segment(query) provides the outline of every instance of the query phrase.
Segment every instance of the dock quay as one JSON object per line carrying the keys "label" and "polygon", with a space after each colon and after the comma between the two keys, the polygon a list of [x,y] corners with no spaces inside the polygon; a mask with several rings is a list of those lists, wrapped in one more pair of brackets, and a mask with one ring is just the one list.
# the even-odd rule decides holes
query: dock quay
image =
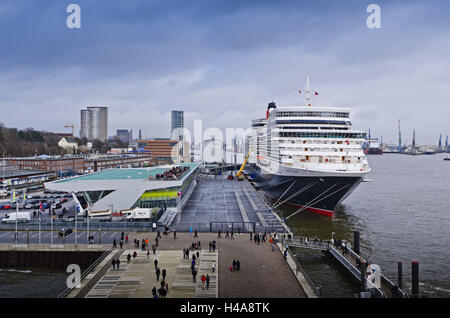
{"label": "dock quay", "polygon": [[[157,234],[152,232],[129,233],[129,243],[124,244],[123,249],[117,248],[112,250],[85,278],[81,283],[81,288],[75,288],[67,292],[63,297],[74,298],[95,298],[140,297],[151,298],[153,287],[159,288],[162,277],[156,280],[154,260],[158,260],[158,268],[167,270],[166,282],[169,288],[166,298],[242,298],[246,297],[265,298],[271,297],[280,298],[306,298],[310,292],[306,292],[289,265],[284,259],[281,250],[275,247],[274,251],[268,241],[258,244],[251,240],[249,233],[235,234],[233,238],[218,237],[217,233],[198,233],[198,237],[194,237],[194,233],[177,233],[175,240],[172,233],[161,238],[155,254],[135,248],[133,243],[135,238],[140,240],[147,238],[153,243]],[[191,259],[183,259],[183,249],[200,240],[199,258],[194,266],[197,272],[195,283],[191,272]],[[202,289],[201,277],[204,273],[210,275],[210,282],[209,289]],[[241,265],[239,271],[230,271],[230,266],[234,259],[238,259]],[[120,258],[120,269],[113,269],[111,263],[113,258]],[[217,247],[215,251],[209,251],[209,243],[215,239]],[[127,263],[127,256],[129,252],[132,256],[136,250],[137,256]],[[212,261],[216,263],[216,271],[212,272]]]}
{"label": "dock quay", "polygon": [[187,232],[191,230],[201,232],[216,232],[219,230],[222,232],[247,233],[252,232],[285,233],[287,228],[278,216],[272,212],[261,196],[246,179],[242,181],[232,180],[227,180],[226,176],[220,175],[197,178],[197,185],[189,199],[181,210],[168,226],[171,229],[175,229],[180,232]]}
{"label": "dock quay", "polygon": [[[408,297],[407,293],[381,273],[380,274],[379,283],[375,277],[370,278],[365,275],[363,280],[364,271],[361,273],[362,264],[367,264],[367,262],[362,256],[357,254],[348,244],[343,248],[332,241],[319,240],[315,240],[302,237],[289,236],[281,241],[285,247],[294,247],[315,250],[319,250],[329,255],[346,268],[351,275],[364,286],[363,288],[369,291],[372,297],[385,298],[404,298]],[[357,240],[355,240],[356,250],[359,250],[359,232],[356,233]]]}

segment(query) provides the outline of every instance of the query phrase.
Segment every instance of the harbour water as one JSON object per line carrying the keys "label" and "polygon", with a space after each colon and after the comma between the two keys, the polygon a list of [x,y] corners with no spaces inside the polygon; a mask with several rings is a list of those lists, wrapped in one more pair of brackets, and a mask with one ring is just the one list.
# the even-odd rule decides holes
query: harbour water
{"label": "harbour water", "polygon": [[22,268],[20,269],[0,269],[0,298],[53,298],[58,296],[66,287],[66,279],[67,275],[64,270],[56,270],[37,268]]}
{"label": "harbour water", "polygon": [[[450,235],[450,166],[448,161],[444,161],[445,154],[415,156],[392,154],[387,154],[380,156],[367,156],[372,170],[367,177],[373,181],[363,183],[348,197],[333,218],[302,212],[288,220],[288,225],[299,235],[330,239],[333,231],[335,238],[347,239],[351,244],[353,240],[353,230],[361,231],[361,248],[363,256],[368,258],[370,262],[380,265],[383,272],[396,283],[397,279],[397,261],[403,262],[403,287],[409,294],[411,290],[411,261],[416,259],[419,263],[420,294],[424,297],[450,297],[450,250],[448,246]],[[359,291],[358,286],[338,264],[320,252],[297,250],[295,252],[300,262],[315,283],[321,286],[321,292],[324,297],[351,297]],[[280,212],[287,215],[296,210],[285,206]]]}

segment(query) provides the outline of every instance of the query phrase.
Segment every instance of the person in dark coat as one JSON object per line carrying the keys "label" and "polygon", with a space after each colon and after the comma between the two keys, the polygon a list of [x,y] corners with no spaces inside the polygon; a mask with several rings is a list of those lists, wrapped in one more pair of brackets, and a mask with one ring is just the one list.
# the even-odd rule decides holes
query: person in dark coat
{"label": "person in dark coat", "polygon": [[206,278],[206,289],[209,289],[210,279],[209,275],[207,273]]}
{"label": "person in dark coat", "polygon": [[157,269],[158,261],[157,259],[154,260],[155,270]]}
{"label": "person in dark coat", "polygon": [[129,253],[128,252],[127,259],[128,265],[130,262],[131,258],[131,254]]}
{"label": "person in dark coat", "polygon": [[115,270],[116,261],[113,257],[112,262],[113,270]]}
{"label": "person in dark coat", "polygon": [[166,274],[167,274],[166,269],[163,269],[162,272],[162,276],[163,282],[165,280]]}
{"label": "person in dark coat", "polygon": [[154,298],[158,298],[157,291],[156,287],[154,286],[152,290],[153,299]]}
{"label": "person in dark coat", "polygon": [[157,281],[159,281],[159,277],[161,272],[159,268],[159,266],[156,270],[156,273]]}
{"label": "person in dark coat", "polygon": [[236,270],[239,271],[240,269],[240,262],[238,259],[236,262]]}
{"label": "person in dark coat", "polygon": [[236,260],[233,260],[232,265],[234,272],[236,269]]}
{"label": "person in dark coat", "polygon": [[116,248],[117,246],[116,240],[114,237],[113,244],[113,248]]}
{"label": "person in dark coat", "polygon": [[118,271],[119,269],[120,263],[120,259],[118,258],[116,262],[117,266]]}

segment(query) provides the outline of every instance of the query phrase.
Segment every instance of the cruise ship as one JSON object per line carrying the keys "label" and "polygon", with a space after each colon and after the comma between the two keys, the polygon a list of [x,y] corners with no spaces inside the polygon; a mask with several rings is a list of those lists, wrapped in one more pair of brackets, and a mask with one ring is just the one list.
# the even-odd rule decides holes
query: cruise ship
{"label": "cruise ship", "polygon": [[366,135],[365,131],[353,130],[348,108],[325,107],[312,106],[312,94],[319,95],[310,88],[309,77],[307,77],[306,89],[298,91],[306,96],[306,105],[302,106],[279,107],[273,102],[269,103],[266,113],[266,117],[252,121],[252,131],[248,138],[248,144],[249,154],[247,167],[250,177],[261,190],[275,201],[273,208],[286,203],[294,205],[298,207],[297,213],[305,210],[323,215],[332,216],[341,202],[359,185],[365,175],[371,170],[362,148]]}

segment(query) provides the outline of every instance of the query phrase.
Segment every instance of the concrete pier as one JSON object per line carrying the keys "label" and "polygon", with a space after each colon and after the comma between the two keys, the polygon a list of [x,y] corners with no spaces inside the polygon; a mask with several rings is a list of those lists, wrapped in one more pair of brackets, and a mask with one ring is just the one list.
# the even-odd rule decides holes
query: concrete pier
{"label": "concrete pier", "polygon": [[[113,253],[120,254],[120,269],[112,270],[111,257],[100,264],[96,270],[90,275],[91,289],[82,291],[87,282],[83,282],[81,290],[74,290],[68,297],[108,298],[113,297],[152,297],[152,288],[160,286],[155,274],[154,259],[158,259],[159,270],[166,269],[167,273],[166,281],[169,286],[167,298],[220,298],[229,297],[233,298],[254,297],[260,298],[271,297],[291,298],[308,297],[301,284],[288,264],[283,258],[281,251],[276,246],[273,252],[268,241],[257,244],[249,239],[248,234],[234,235],[234,239],[228,238],[217,238],[217,233],[199,233],[196,239],[192,233],[177,233],[177,239],[173,239],[173,234],[161,238],[155,256],[151,250],[148,257],[146,251],[142,251],[133,247],[134,237],[140,240],[148,238],[150,247],[155,240],[156,233],[141,232],[143,233],[128,233],[130,243],[124,245],[123,250],[115,249]],[[197,241],[201,242],[200,258],[196,263],[197,276],[194,284],[190,266],[192,258],[188,260],[182,258],[182,250]],[[200,279],[203,273],[210,275],[210,285],[208,290],[203,290]],[[241,267],[239,271],[230,271],[229,267],[235,259],[239,259]],[[139,255],[128,264],[126,258],[128,252],[132,255],[135,250]],[[216,239],[216,251],[210,253],[208,243]],[[216,262],[216,272],[212,273],[212,261]],[[103,270],[95,282],[91,280]]]}

